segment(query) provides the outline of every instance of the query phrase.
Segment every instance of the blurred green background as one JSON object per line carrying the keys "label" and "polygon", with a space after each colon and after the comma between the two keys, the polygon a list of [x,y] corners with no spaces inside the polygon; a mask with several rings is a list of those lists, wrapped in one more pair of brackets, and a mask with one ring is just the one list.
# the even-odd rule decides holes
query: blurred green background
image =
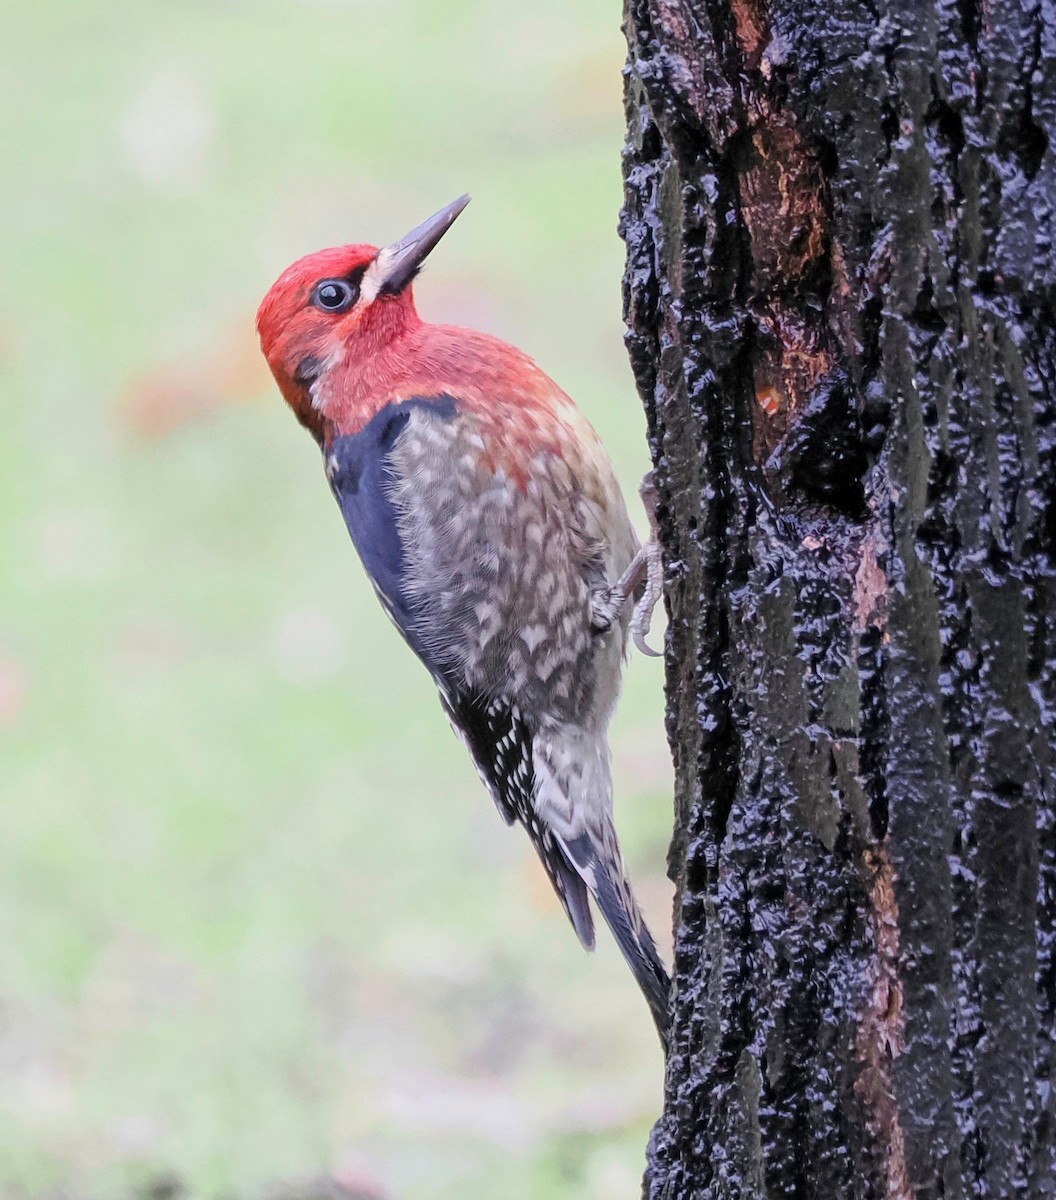
{"label": "blurred green background", "polygon": [[[644,424],[620,341],[621,41],[618,6],[599,0],[318,0],[314,2],[9,0],[3,5],[0,326],[0,795],[0,1196],[118,1198],[171,1171],[198,1197],[240,1197],[325,1172],[366,1195],[419,1198],[634,1196],[659,1103],[663,1066],[646,1008],[606,935],[593,958],[581,952],[522,833],[504,827],[442,716],[429,681],[387,622],[366,584],[310,441],[282,405],[260,362],[251,321],[261,295],[293,257],[335,242],[392,240],[465,189],[475,198],[416,286],[423,316],[487,328],[530,351],[588,411],[632,491],[646,464]],[[617,815],[638,892],[666,954],[671,896],[663,871],[670,816],[670,768],[662,731],[661,667],[636,656],[614,732]]]}

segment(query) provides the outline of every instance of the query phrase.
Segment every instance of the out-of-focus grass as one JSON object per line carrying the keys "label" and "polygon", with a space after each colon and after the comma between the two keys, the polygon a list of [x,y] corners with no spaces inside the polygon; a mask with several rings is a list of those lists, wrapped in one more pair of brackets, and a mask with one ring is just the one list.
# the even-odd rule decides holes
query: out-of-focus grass
{"label": "out-of-focus grass", "polygon": [[[247,1194],[271,1181],[328,1171],[407,1197],[607,1197],[633,1194],[660,1091],[661,1060],[645,1007],[608,940],[588,959],[557,909],[523,835],[503,827],[443,719],[426,677],[387,624],[362,576],[309,440],[290,418],[257,363],[251,316],[267,285],[294,256],[336,241],[392,239],[464,189],[476,197],[416,288],[424,315],[485,327],[527,348],[583,405],[610,447],[629,490],[645,465],[642,421],[620,343],[618,238],[621,37],[611,4],[482,0],[259,3],[19,0],[4,12],[0,312],[0,794],[0,1194],[117,1196],[156,1171],[177,1171],[200,1196]],[[615,735],[617,806],[634,877],[662,941],[670,918],[662,860],[670,818],[658,666],[635,660]]]}

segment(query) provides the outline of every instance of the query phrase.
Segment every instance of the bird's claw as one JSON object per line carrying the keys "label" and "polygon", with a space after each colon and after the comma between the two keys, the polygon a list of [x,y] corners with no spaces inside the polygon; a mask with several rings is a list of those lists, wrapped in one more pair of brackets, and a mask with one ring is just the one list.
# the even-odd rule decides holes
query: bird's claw
{"label": "bird's claw", "polygon": [[633,635],[635,645],[640,652],[646,656],[655,658],[662,657],[662,653],[653,649],[647,643],[643,632],[635,631]]}
{"label": "bird's claw", "polygon": [[656,527],[656,490],[653,481],[653,472],[649,472],[644,478],[639,489],[650,525],[650,537],[640,548],[619,581],[608,589],[595,594],[592,603],[592,631],[597,634],[606,633],[626,610],[627,604],[637,590],[642,588],[642,595],[634,606],[630,626],[633,643],[642,654],[651,657],[662,657],[661,652],[652,649],[646,641],[655,607],[662,595],[664,576],[662,554]]}
{"label": "bird's claw", "polygon": [[631,625],[631,631],[635,646],[644,655],[651,657],[661,657],[662,653],[652,649],[645,640],[650,630],[653,611],[663,592],[664,570],[658,531],[656,511],[658,499],[654,470],[650,470],[644,475],[639,487],[639,494],[649,523],[650,537],[638,552],[645,565],[643,595],[634,608]]}
{"label": "bird's claw", "polygon": [[663,581],[663,565],[660,547],[654,536],[641,547],[640,553],[644,560],[645,568],[643,595],[635,605],[631,622],[631,632],[635,646],[644,655],[651,657],[662,657],[661,653],[651,648],[646,640],[650,629],[653,612],[662,593]]}

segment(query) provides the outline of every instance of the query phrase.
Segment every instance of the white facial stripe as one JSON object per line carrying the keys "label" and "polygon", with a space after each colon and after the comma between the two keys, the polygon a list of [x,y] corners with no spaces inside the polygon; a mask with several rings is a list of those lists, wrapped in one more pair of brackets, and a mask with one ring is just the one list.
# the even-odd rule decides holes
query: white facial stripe
{"label": "white facial stripe", "polygon": [[342,361],[344,357],[344,347],[339,345],[334,350],[322,363],[316,378],[310,386],[310,392],[312,407],[317,410],[321,410],[324,400],[321,386],[325,381],[331,369]]}
{"label": "white facial stripe", "polygon": [[376,298],[383,285],[391,267],[392,254],[389,247],[382,249],[370,265],[364,275],[360,287],[360,303],[370,303]]}

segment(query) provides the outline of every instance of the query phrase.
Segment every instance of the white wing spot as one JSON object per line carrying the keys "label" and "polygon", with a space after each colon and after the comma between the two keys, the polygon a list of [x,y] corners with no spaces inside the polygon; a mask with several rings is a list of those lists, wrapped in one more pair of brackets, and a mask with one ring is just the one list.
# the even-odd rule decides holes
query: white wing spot
{"label": "white wing spot", "polygon": [[538,624],[523,627],[519,635],[530,653],[534,652],[537,647],[543,642],[547,635],[547,630],[545,626]]}

